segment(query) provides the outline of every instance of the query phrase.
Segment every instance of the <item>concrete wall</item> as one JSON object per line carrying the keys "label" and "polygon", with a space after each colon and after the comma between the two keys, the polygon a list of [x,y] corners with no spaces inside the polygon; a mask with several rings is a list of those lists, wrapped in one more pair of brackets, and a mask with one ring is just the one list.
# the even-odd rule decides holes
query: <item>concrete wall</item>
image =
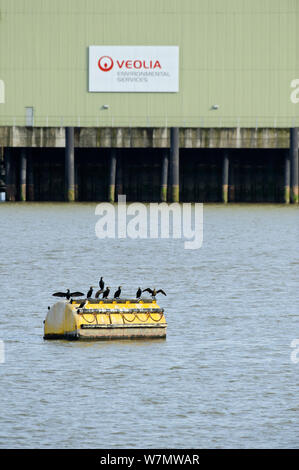
{"label": "concrete wall", "polygon": [[[179,135],[180,148],[277,148],[289,148],[290,142],[290,129],[249,128],[180,128]],[[170,148],[170,129],[164,128],[109,128],[75,128],[75,147],[90,148],[98,147],[103,148]],[[4,127],[0,128],[0,147],[65,147],[65,129],[60,127],[54,128],[26,127]]]}

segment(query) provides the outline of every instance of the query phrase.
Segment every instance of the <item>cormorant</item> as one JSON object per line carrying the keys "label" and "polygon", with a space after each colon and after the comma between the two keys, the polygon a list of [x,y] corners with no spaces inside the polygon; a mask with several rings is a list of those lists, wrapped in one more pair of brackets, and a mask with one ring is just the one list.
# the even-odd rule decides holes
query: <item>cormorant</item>
{"label": "cormorant", "polygon": [[152,296],[153,297],[157,297],[155,296],[159,293],[161,293],[166,296],[166,293],[161,289],[160,289],[157,291],[155,287],[153,290],[149,288],[146,289],[145,289],[141,292],[149,292]]}
{"label": "cormorant", "polygon": [[90,286],[90,288],[87,294],[87,298],[91,298],[93,291],[93,286]]}
{"label": "cormorant", "polygon": [[104,292],[104,291],[105,290],[101,289],[97,291],[95,295],[95,298],[97,298],[101,295],[100,294]]}
{"label": "cormorant", "polygon": [[122,286],[119,286],[118,289],[114,294],[114,298],[119,298],[121,293],[121,290]]}
{"label": "cormorant", "polygon": [[136,293],[136,298],[139,299],[141,297],[142,291],[140,287],[139,287]]}
{"label": "cormorant", "polygon": [[85,299],[85,300],[81,302],[78,308],[79,309],[85,308],[83,307],[88,303],[88,299]]}
{"label": "cormorant", "polygon": [[62,292],[57,292],[51,295],[61,297],[66,297],[67,301],[68,300],[72,297],[80,297],[84,295],[83,293],[79,292],[72,292],[72,294],[68,288],[66,293]]}
{"label": "cormorant", "polygon": [[103,277],[101,277],[99,282],[99,286],[102,291],[104,288],[105,282],[104,284]]}
{"label": "cormorant", "polygon": [[103,298],[108,298],[110,292],[110,288],[108,285],[103,293],[103,297],[101,298],[105,299]]}

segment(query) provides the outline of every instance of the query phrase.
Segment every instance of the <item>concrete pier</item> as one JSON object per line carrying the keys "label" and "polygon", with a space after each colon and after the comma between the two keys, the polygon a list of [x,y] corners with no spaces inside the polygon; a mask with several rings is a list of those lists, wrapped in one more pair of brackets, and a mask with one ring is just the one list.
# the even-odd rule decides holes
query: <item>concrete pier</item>
{"label": "concrete pier", "polygon": [[180,190],[179,183],[179,127],[172,127],[170,131],[171,132],[170,139],[170,186],[171,184],[170,197],[172,202],[179,202],[179,194]]}
{"label": "concrete pier", "polygon": [[20,154],[20,188],[19,186],[20,201],[26,201],[27,185],[27,158],[26,149],[22,147]]}
{"label": "concrete pier", "polygon": [[31,151],[31,149],[27,149],[27,200],[30,201],[34,201],[34,164],[33,157]]}
{"label": "concrete pier", "polygon": [[116,154],[116,150],[114,147],[111,151],[110,161],[109,172],[109,180],[108,197],[108,201],[112,203],[115,202],[115,195],[116,175],[117,159]]}
{"label": "concrete pier", "polygon": [[6,176],[5,180],[6,186],[6,200],[9,201],[15,201],[16,199],[16,176],[15,159],[11,148],[6,148],[5,151],[5,172]]}
{"label": "concrete pier", "polygon": [[298,171],[298,140],[299,142],[298,128],[290,128],[290,149],[291,183],[291,201],[296,204],[299,202]]}
{"label": "concrete pier", "polygon": [[162,202],[167,202],[168,181],[168,177],[169,157],[169,151],[164,149],[162,158],[161,177],[161,193],[160,197]]}
{"label": "concrete pier", "polygon": [[73,202],[75,199],[75,169],[74,146],[74,127],[66,127],[65,130],[65,185],[66,201]]}
{"label": "concrete pier", "polygon": [[0,127],[0,145],[4,146],[5,175],[7,200],[68,201],[117,201],[117,194],[126,194],[128,201],[156,202],[160,201],[205,202],[298,202],[298,129],[239,129],[237,134],[234,129],[188,129],[175,127],[162,129],[146,128],[125,129],[79,128],[6,128]]}
{"label": "concrete pier", "polygon": [[222,201],[225,203],[229,202],[228,201],[228,197],[229,177],[229,157],[227,152],[225,152],[223,158],[222,177]]}

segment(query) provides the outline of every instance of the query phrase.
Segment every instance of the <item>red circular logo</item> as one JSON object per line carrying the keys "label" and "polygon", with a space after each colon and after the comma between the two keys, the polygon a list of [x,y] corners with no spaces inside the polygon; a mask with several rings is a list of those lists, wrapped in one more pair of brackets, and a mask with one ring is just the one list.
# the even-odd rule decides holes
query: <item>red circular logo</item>
{"label": "red circular logo", "polygon": [[113,67],[114,63],[111,57],[107,56],[103,56],[99,59],[98,63],[98,67],[103,71],[106,72],[110,71]]}

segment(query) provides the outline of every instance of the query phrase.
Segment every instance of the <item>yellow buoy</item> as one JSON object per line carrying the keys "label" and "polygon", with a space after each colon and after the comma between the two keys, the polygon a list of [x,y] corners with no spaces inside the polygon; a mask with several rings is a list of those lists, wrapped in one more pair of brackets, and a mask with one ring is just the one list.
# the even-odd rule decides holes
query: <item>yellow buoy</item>
{"label": "yellow buoy", "polygon": [[156,300],[147,299],[137,300],[123,300],[89,299],[83,308],[79,308],[81,301],[60,301],[54,304],[49,310],[44,323],[44,339],[56,339],[60,338],[69,339],[95,339],[99,340],[106,339],[157,338],[162,338],[166,336],[166,331],[167,325],[164,314],[164,310],[157,305]]}

